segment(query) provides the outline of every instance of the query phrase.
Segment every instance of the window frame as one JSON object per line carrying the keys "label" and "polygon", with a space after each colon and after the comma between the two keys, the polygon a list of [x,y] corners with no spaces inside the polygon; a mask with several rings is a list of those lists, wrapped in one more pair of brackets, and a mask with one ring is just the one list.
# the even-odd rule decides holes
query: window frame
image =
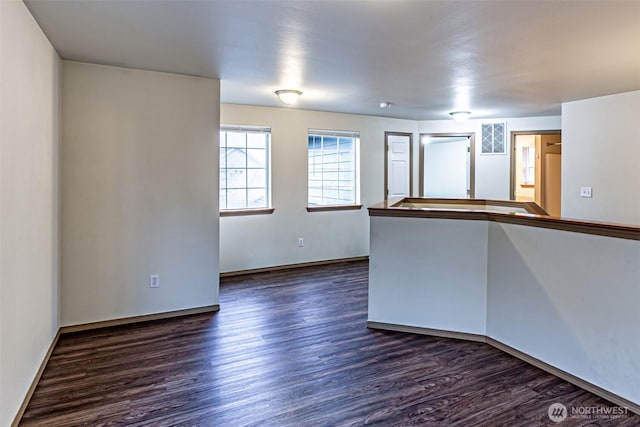
{"label": "window frame", "polygon": [[[266,207],[227,208],[222,208],[222,204],[219,201],[219,217],[270,214],[274,212],[272,201],[271,166],[271,127],[267,126],[235,125],[220,125],[220,133],[219,152],[223,147],[227,148],[227,139],[223,143],[222,136],[223,132],[226,138],[228,132],[242,133],[245,134],[245,147],[247,146],[247,134],[253,133],[266,135],[265,150],[265,181],[266,203]],[[226,165],[222,166],[222,156],[220,156],[219,162],[218,175],[219,179],[218,188],[219,193],[224,190],[228,191],[229,187],[222,188],[222,183],[220,179],[220,174],[223,169],[229,169]],[[234,169],[244,169],[248,180],[248,171],[253,168],[248,167],[248,162],[246,159],[244,168],[231,168]],[[246,185],[243,189],[246,195],[251,188]],[[245,149],[245,157],[249,156],[247,152],[248,148]]]}
{"label": "window frame", "polygon": [[[480,149],[480,155],[503,155],[507,154],[507,145],[506,141],[507,129],[507,122],[491,122],[489,123],[482,123],[480,136],[481,140]],[[491,146],[491,151],[485,151],[485,142],[488,136],[490,138]],[[496,137],[497,127],[501,128],[502,135],[500,138]],[[496,144],[501,144],[502,148],[501,150],[496,150]],[[485,130],[490,130],[490,135],[485,134]]]}
{"label": "window frame", "polygon": [[[307,204],[306,208],[307,212],[316,212],[346,210],[358,210],[362,208],[360,201],[360,131],[348,131],[315,129],[308,129],[307,136]],[[332,204],[312,204],[309,200],[310,188],[309,153],[309,140],[311,136],[346,138],[352,139],[353,147],[353,185],[352,189],[353,193],[353,199],[350,203]],[[339,152],[339,138],[335,149]],[[338,168],[338,184],[340,180],[339,178],[340,171]],[[324,188],[324,180],[322,180],[321,188]]]}
{"label": "window frame", "polygon": [[535,179],[536,157],[535,146],[524,146],[521,151],[522,167],[522,171],[521,179],[522,183],[521,186],[535,186]]}

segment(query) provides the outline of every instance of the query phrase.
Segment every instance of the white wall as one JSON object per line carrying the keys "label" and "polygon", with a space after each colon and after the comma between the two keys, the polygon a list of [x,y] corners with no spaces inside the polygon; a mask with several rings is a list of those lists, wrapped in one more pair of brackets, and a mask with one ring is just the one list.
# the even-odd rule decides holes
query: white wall
{"label": "white wall", "polygon": [[59,58],[22,2],[14,1],[0,1],[0,426],[9,426],[15,416],[58,329],[58,124]]}
{"label": "white wall", "polygon": [[482,335],[486,334],[487,261],[487,245],[488,221],[385,217],[371,217],[371,250],[369,268],[368,321],[451,331]]}
{"label": "white wall", "polygon": [[[640,225],[640,91],[625,93],[566,103],[562,107],[563,144],[562,167],[562,216],[566,217]],[[592,198],[580,198],[580,190],[581,186],[592,187]]]}
{"label": "white wall", "polygon": [[[384,184],[384,131],[416,132],[416,121],[347,114],[330,113],[284,108],[262,107],[226,104],[221,106],[221,123],[228,125],[251,125],[272,126],[272,199],[275,212],[270,215],[224,217],[220,219],[220,268],[222,272],[315,261],[368,255],[369,249],[368,206],[383,200]],[[307,136],[309,128],[359,131],[361,140],[361,201],[363,208],[358,211],[307,212]],[[297,237],[305,238],[305,247],[297,248]],[[417,172],[414,168],[414,177],[417,184]],[[414,145],[417,146],[417,138],[414,134]]]}
{"label": "white wall", "polygon": [[640,291],[638,284],[640,276],[640,241],[629,240],[492,222],[489,226],[489,258],[487,310],[487,335],[503,343],[632,401],[640,405],[640,336],[638,332]]}
{"label": "white wall", "polygon": [[[413,161],[414,196],[418,191],[419,140],[418,133],[476,132],[476,198],[509,199],[510,155],[480,155],[481,123],[495,121],[507,122],[507,133],[518,130],[552,130],[561,128],[561,117],[514,118],[487,120],[471,120],[462,124],[452,120],[440,121],[412,121],[369,116],[321,112],[294,109],[225,104],[221,106],[221,123],[231,125],[259,125],[272,127],[272,180],[274,215],[225,217],[220,219],[220,271],[225,272],[306,262],[368,255],[369,244],[367,207],[383,200],[384,172],[384,131],[410,132],[414,134]],[[319,212],[307,213],[305,209],[307,198],[307,155],[306,136],[309,128],[361,131],[361,201],[364,208],[360,211]],[[305,238],[305,248],[297,248],[297,237]]]}
{"label": "white wall", "polygon": [[[560,115],[551,117],[512,118],[496,119],[478,119],[465,122],[456,122],[452,120],[426,121],[418,121],[418,133],[466,133],[471,132],[475,133],[476,152],[475,165],[475,197],[482,199],[508,200],[510,196],[510,132],[517,131],[558,130],[562,125]],[[481,154],[481,124],[494,122],[506,122],[507,154],[493,154],[485,155]]]}
{"label": "white wall", "polygon": [[640,241],[486,221],[425,218],[372,217],[369,275],[368,321],[485,335],[640,405],[640,336],[638,332],[640,291],[637,280],[640,276]]}
{"label": "white wall", "polygon": [[[62,125],[61,170],[62,201],[61,326],[218,304],[218,200],[219,80],[201,78],[64,61],[62,77]],[[148,285],[149,274],[160,274],[161,287],[152,290]]]}

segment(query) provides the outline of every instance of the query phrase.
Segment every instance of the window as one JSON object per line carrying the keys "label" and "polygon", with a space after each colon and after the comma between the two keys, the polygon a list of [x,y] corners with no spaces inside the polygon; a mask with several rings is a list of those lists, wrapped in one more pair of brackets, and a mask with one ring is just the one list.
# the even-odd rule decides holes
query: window
{"label": "window", "polygon": [[309,207],[318,206],[354,206],[359,203],[358,186],[358,158],[359,132],[330,131],[309,129],[308,138],[308,203]]}
{"label": "window", "polygon": [[482,154],[506,154],[505,145],[505,123],[490,123],[488,124],[482,124],[482,143],[481,150]]}
{"label": "window", "polygon": [[264,210],[271,208],[270,185],[270,128],[242,126],[221,126],[220,139],[220,210]]}
{"label": "window", "polygon": [[522,185],[535,185],[535,146],[526,146],[522,148]]}

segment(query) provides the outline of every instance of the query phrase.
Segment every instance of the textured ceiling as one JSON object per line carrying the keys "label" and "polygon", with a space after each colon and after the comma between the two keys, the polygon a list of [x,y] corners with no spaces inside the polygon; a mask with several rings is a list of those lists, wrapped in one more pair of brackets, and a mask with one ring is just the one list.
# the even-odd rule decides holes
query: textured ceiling
{"label": "textured ceiling", "polygon": [[[413,1],[409,0],[311,1],[110,1],[26,0],[29,9],[63,59],[218,78],[222,81],[221,102],[281,107],[273,92],[284,87],[304,91],[297,108],[418,119],[445,119],[452,110],[471,110],[476,118],[559,115],[562,102],[640,89],[640,1]],[[394,103],[390,109],[379,109],[381,100]]]}

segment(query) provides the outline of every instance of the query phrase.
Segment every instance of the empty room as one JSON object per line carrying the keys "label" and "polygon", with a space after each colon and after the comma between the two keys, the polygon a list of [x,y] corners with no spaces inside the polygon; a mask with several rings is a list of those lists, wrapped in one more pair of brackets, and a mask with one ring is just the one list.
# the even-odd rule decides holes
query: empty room
{"label": "empty room", "polygon": [[0,0],[0,426],[458,426],[639,426],[640,419],[640,1],[250,0]]}

